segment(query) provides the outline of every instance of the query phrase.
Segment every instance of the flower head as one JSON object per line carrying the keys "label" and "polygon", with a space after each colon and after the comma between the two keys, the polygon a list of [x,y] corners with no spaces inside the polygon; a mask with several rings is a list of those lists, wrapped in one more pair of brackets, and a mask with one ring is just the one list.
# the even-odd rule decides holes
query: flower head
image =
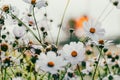
{"label": "flower head", "polygon": [[74,65],[74,64],[78,64],[80,62],[84,60],[85,54],[84,56],[85,50],[85,49],[83,45],[83,43],[79,42],[78,43],[74,42],[71,42],[69,46],[68,44],[64,45],[64,46],[60,52],[63,57],[69,62]]}
{"label": "flower head", "polygon": [[46,1],[44,0],[23,0],[23,1],[32,5],[33,5],[39,9],[43,7],[46,7],[47,5]]}
{"label": "flower head", "polygon": [[63,68],[67,63],[61,56],[56,56],[56,53],[51,51],[47,52],[47,55],[46,55],[43,53],[40,54],[39,58],[36,63],[36,71],[39,71],[39,69],[44,70],[42,71],[48,72],[52,74],[55,74],[59,71],[57,70],[62,70]]}
{"label": "flower head", "polygon": [[91,21],[85,22],[84,22],[83,26],[85,33],[85,35],[93,40],[98,40],[102,37],[104,36],[105,32],[105,31],[102,27],[101,29],[101,24],[100,23],[94,24],[92,20]]}

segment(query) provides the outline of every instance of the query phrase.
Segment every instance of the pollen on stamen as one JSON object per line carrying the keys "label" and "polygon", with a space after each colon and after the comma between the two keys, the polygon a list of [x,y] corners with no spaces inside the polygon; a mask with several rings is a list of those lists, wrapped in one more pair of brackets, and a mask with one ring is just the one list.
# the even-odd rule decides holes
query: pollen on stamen
{"label": "pollen on stamen", "polygon": [[72,57],[76,57],[77,56],[77,52],[76,51],[72,51],[71,55]]}
{"label": "pollen on stamen", "polygon": [[36,0],[31,0],[31,4],[36,4]]}
{"label": "pollen on stamen", "polygon": [[29,26],[32,26],[34,24],[33,21],[29,21]]}
{"label": "pollen on stamen", "polygon": [[95,33],[96,31],[96,29],[94,28],[90,28],[90,33]]}
{"label": "pollen on stamen", "polygon": [[47,67],[54,67],[55,63],[54,65],[54,62],[50,61],[50,63],[49,61],[47,65],[49,66]]}
{"label": "pollen on stamen", "polygon": [[99,44],[104,44],[104,40],[99,40],[99,42],[98,40]]}
{"label": "pollen on stamen", "polygon": [[2,9],[5,13],[6,12],[9,10],[9,6],[8,5],[4,5]]}

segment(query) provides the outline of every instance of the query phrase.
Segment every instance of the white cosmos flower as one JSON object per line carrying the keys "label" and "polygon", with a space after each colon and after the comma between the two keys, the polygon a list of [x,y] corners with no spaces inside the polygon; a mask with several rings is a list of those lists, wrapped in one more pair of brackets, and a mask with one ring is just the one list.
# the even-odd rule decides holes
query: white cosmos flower
{"label": "white cosmos flower", "polygon": [[47,52],[47,55],[44,54],[46,53],[41,53],[38,60],[36,62],[35,67],[36,71],[38,71],[42,70],[46,72],[48,72],[52,74],[56,74],[58,71],[59,70],[63,70],[63,67],[68,63],[60,56],[56,56],[56,53],[51,51]]}
{"label": "white cosmos flower", "polygon": [[115,7],[116,5],[116,8],[120,9],[120,0],[110,0],[110,2],[112,2]]}
{"label": "white cosmos flower", "polygon": [[13,30],[13,35],[14,33],[15,37],[19,39],[20,38],[24,36],[26,32],[26,28],[22,26],[21,27],[19,26],[15,26]]}
{"label": "white cosmos flower", "polygon": [[104,46],[104,48],[107,48],[111,45],[113,45],[112,41],[113,42],[112,40],[108,40],[100,39],[98,40],[91,40],[93,41],[89,40],[86,45],[91,45],[91,44],[100,46]]}
{"label": "white cosmos flower", "polygon": [[25,80],[21,77],[16,77],[11,80]]}
{"label": "white cosmos flower", "polygon": [[33,5],[39,9],[43,7],[46,7],[47,5],[45,0],[22,0],[25,2]]}
{"label": "white cosmos flower", "polygon": [[85,35],[93,40],[98,40],[104,37],[105,31],[102,27],[101,29],[101,24],[97,22],[95,23],[91,20],[87,21],[89,22],[84,22],[83,24],[83,28],[85,32]]}
{"label": "white cosmos flower", "polygon": [[71,42],[69,46],[68,44],[64,45],[64,46],[60,52],[63,57],[69,62],[73,65],[75,65],[84,60],[85,57],[84,52],[85,54],[85,49],[83,45],[83,43],[79,42],[78,43],[74,42]]}

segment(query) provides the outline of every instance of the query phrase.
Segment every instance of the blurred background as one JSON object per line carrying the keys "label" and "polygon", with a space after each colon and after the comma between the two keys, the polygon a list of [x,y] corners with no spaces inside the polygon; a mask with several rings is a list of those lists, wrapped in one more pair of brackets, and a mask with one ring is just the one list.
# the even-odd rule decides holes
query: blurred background
{"label": "blurred background", "polygon": [[[107,5],[109,4],[108,8],[106,9],[101,17],[102,18],[98,21],[100,21],[102,20],[102,27],[106,30],[105,38],[108,39],[114,39],[118,41],[119,43],[120,33],[120,10],[115,7],[111,4],[109,0],[70,0],[70,3],[66,12],[64,22],[62,28],[60,41],[64,41],[64,39],[68,38],[68,35],[64,32],[66,29],[66,28],[68,25],[69,20],[74,19],[76,22],[77,20],[78,25],[81,25],[81,21],[83,21],[87,19],[92,19],[90,18],[97,20],[97,19],[101,14]],[[46,9],[42,8],[40,12],[37,12],[37,15],[39,15],[39,17],[43,14],[47,12],[48,16],[48,18],[53,20],[53,23],[50,28],[52,28],[51,31],[51,32],[55,40],[57,35],[55,33],[59,32],[58,31],[58,26],[61,20],[64,10],[64,9],[66,5],[68,0],[47,0],[48,2],[48,7]],[[20,11],[21,13],[27,10],[25,9],[29,7],[29,5],[25,3],[21,0],[1,0],[0,5],[8,3],[9,4],[13,4],[11,5],[17,6],[17,7]],[[12,27],[9,25],[7,25],[7,27],[11,32],[13,27]],[[111,11],[111,12],[108,16],[109,11]],[[107,19],[103,20],[102,19],[103,19],[105,18]],[[111,10],[112,8],[112,12]]]}

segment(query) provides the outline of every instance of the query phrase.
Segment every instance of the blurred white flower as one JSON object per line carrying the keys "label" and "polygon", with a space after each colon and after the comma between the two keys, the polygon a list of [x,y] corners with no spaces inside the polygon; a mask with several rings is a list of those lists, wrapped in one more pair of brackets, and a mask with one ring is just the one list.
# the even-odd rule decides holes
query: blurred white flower
{"label": "blurred white flower", "polygon": [[90,74],[88,73],[92,72],[93,68],[94,68],[92,64],[88,61],[86,61],[86,68],[82,70],[82,73],[85,74]]}
{"label": "blurred white flower", "polygon": [[102,80],[119,80],[120,78],[120,76],[118,75],[108,75],[108,76],[103,78]]}
{"label": "blurred white flower", "polygon": [[13,33],[17,39],[18,39],[24,36],[26,32],[26,28],[22,26],[18,27],[20,26],[15,26],[13,30]]}
{"label": "blurred white flower", "polygon": [[101,24],[97,22],[95,23],[91,20],[87,21],[89,22],[84,22],[83,24],[83,28],[85,32],[85,35],[93,40],[98,40],[104,37],[105,31],[102,27],[101,29]]}
{"label": "blurred white flower", "polygon": [[97,40],[91,40],[93,41],[90,40],[85,44],[88,45],[88,46],[92,44],[92,45],[103,46],[105,48],[107,48],[111,45],[113,45],[112,41],[113,42],[112,40],[108,40],[101,39]]}
{"label": "blurred white flower", "polygon": [[[22,0],[25,2],[33,5],[39,9],[43,7],[46,7],[47,5],[46,1],[44,0]],[[31,5],[31,7],[32,7],[32,6]]]}
{"label": "blurred white flower", "polygon": [[21,77],[14,77],[16,78],[12,78],[12,80],[25,80]]}
{"label": "blurred white flower", "polygon": [[69,62],[73,65],[75,65],[84,60],[85,56],[84,52],[85,54],[85,49],[83,45],[83,43],[79,42],[78,43],[74,42],[71,42],[69,46],[68,44],[64,45],[64,46],[60,52],[63,57]]}
{"label": "blurred white flower", "polygon": [[43,51],[43,47],[40,45],[31,45],[31,52],[34,54],[38,54],[38,55]]}
{"label": "blurred white flower", "polygon": [[35,65],[36,72],[37,71],[38,71],[42,70],[46,72],[48,72],[52,74],[56,74],[58,71],[59,70],[63,70],[63,67],[68,63],[60,56],[56,56],[56,53],[51,51],[47,52],[47,55],[44,54],[46,53],[41,53],[38,60],[37,61]]}
{"label": "blurred white flower", "polygon": [[28,26],[32,26],[34,30],[35,26],[35,22],[32,15],[30,14],[25,14],[23,18],[22,17],[22,21],[28,25]]}
{"label": "blurred white flower", "polygon": [[74,71],[70,69],[68,69],[66,74],[65,75],[64,79],[62,80],[80,80],[79,76],[78,78],[77,75],[75,75]]}

